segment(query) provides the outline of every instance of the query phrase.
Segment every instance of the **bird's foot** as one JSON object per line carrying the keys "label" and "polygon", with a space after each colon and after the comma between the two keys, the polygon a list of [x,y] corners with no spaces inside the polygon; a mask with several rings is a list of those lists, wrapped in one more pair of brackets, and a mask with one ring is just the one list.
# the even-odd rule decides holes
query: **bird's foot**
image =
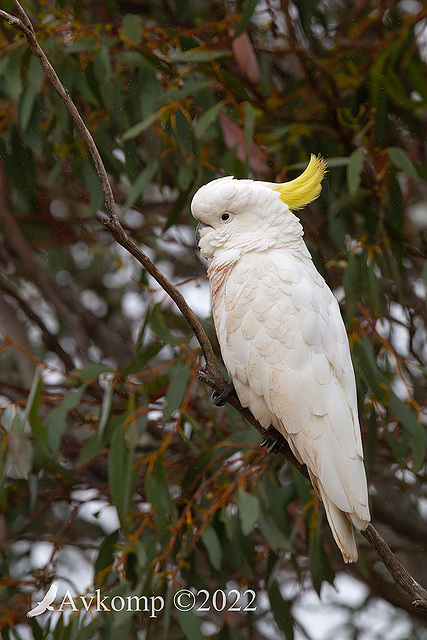
{"label": "bird's foot", "polygon": [[224,389],[221,393],[214,391],[211,395],[211,402],[216,406],[220,407],[224,406],[232,395],[237,395],[232,380],[228,380]]}
{"label": "bird's foot", "polygon": [[287,442],[283,435],[274,427],[271,424],[264,432],[262,440],[260,442],[261,447],[267,446],[267,452],[275,454],[279,453],[283,447],[287,445]]}

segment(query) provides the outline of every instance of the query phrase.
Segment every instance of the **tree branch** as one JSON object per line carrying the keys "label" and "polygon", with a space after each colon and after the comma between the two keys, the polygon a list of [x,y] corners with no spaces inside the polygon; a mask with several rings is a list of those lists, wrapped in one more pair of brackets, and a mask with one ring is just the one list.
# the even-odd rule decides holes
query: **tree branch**
{"label": "tree branch", "polygon": [[385,566],[396,583],[413,598],[413,606],[418,607],[427,612],[427,592],[406,570],[371,523],[367,528],[361,532],[364,537],[381,558]]}
{"label": "tree branch", "polygon": [[42,319],[38,316],[27,302],[27,301],[20,296],[19,293],[9,286],[2,276],[0,276],[0,289],[5,294],[15,299],[27,318],[39,327],[42,333],[42,338],[47,348],[57,354],[62,361],[67,371],[71,371],[75,366],[69,354],[65,352],[54,334],[49,331]]}
{"label": "tree branch", "polygon": [[[37,57],[47,77],[63,101],[87,145],[95,166],[105,199],[105,206],[108,216],[103,222],[117,242],[129,251],[157,282],[175,303],[187,321],[200,345],[205,361],[205,367],[198,371],[199,378],[220,394],[225,389],[226,381],[217,364],[214,352],[207,335],[200,322],[176,287],[171,283],[148,257],[125,232],[118,217],[111,186],[102,160],[92,136],[86,126],[68,92],[61,82],[46,55],[38,44],[34,29],[25,11],[17,0],[13,0],[19,18],[0,10],[0,16],[23,33],[33,54]],[[427,612],[427,591],[412,578],[373,526],[369,524],[367,528],[362,534],[380,557],[396,583],[414,599],[413,605]],[[233,395],[228,399],[229,403],[239,410],[242,416],[260,432],[265,433],[263,428],[248,409],[241,409],[237,396]],[[280,452],[291,464],[308,478],[307,468],[300,464],[289,447]]]}

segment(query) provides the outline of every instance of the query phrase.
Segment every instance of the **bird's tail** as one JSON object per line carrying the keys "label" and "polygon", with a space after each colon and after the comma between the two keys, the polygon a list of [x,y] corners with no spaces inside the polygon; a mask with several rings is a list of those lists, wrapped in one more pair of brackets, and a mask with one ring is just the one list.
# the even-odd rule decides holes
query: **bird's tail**
{"label": "bird's tail", "polygon": [[327,496],[322,495],[322,499],[325,507],[327,518],[335,540],[342,553],[344,561],[347,563],[356,562],[358,558],[358,553],[354,535],[353,527],[348,515],[337,507]]}
{"label": "bird's tail", "polygon": [[328,521],[334,538],[342,554],[343,558],[346,563],[356,562],[358,558],[358,553],[353,530],[352,523],[350,519],[350,515],[339,509],[325,493],[319,479],[309,472],[312,483],[319,497],[322,501],[324,505]]}

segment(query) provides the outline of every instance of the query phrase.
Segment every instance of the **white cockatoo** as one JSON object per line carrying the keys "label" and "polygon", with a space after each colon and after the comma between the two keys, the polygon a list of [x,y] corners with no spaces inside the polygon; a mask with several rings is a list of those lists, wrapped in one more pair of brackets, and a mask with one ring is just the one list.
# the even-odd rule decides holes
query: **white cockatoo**
{"label": "white cockatoo", "polygon": [[332,532],[346,562],[355,562],[358,556],[352,527],[362,532],[370,522],[367,485],[357,407],[356,385],[347,336],[337,300],[315,267],[303,239],[303,228],[292,210],[299,209],[318,197],[326,168],[325,160],[312,155],[306,170],[296,179],[283,184],[223,177],[201,187],[194,196],[191,206],[193,216],[199,223],[199,249],[207,260],[214,321],[223,359],[241,404],[249,409],[264,428],[274,427],[285,437],[297,459],[306,465],[314,488],[323,502]]}

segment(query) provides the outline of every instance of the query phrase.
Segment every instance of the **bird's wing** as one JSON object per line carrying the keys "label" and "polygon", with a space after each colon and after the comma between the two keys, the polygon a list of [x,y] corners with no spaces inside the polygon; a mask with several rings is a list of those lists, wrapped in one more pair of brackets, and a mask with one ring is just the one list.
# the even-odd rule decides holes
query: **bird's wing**
{"label": "bird's wing", "polygon": [[271,423],[284,433],[298,459],[307,464],[316,487],[324,499],[325,493],[340,510],[355,515],[354,522],[359,529],[369,519],[366,478],[362,460],[363,454],[357,411],[356,386],[347,337],[337,301],[312,263],[277,252],[267,254],[248,255],[238,262],[228,278],[221,313],[216,312],[218,336],[225,364],[233,380],[242,406],[248,406],[265,428]]}

